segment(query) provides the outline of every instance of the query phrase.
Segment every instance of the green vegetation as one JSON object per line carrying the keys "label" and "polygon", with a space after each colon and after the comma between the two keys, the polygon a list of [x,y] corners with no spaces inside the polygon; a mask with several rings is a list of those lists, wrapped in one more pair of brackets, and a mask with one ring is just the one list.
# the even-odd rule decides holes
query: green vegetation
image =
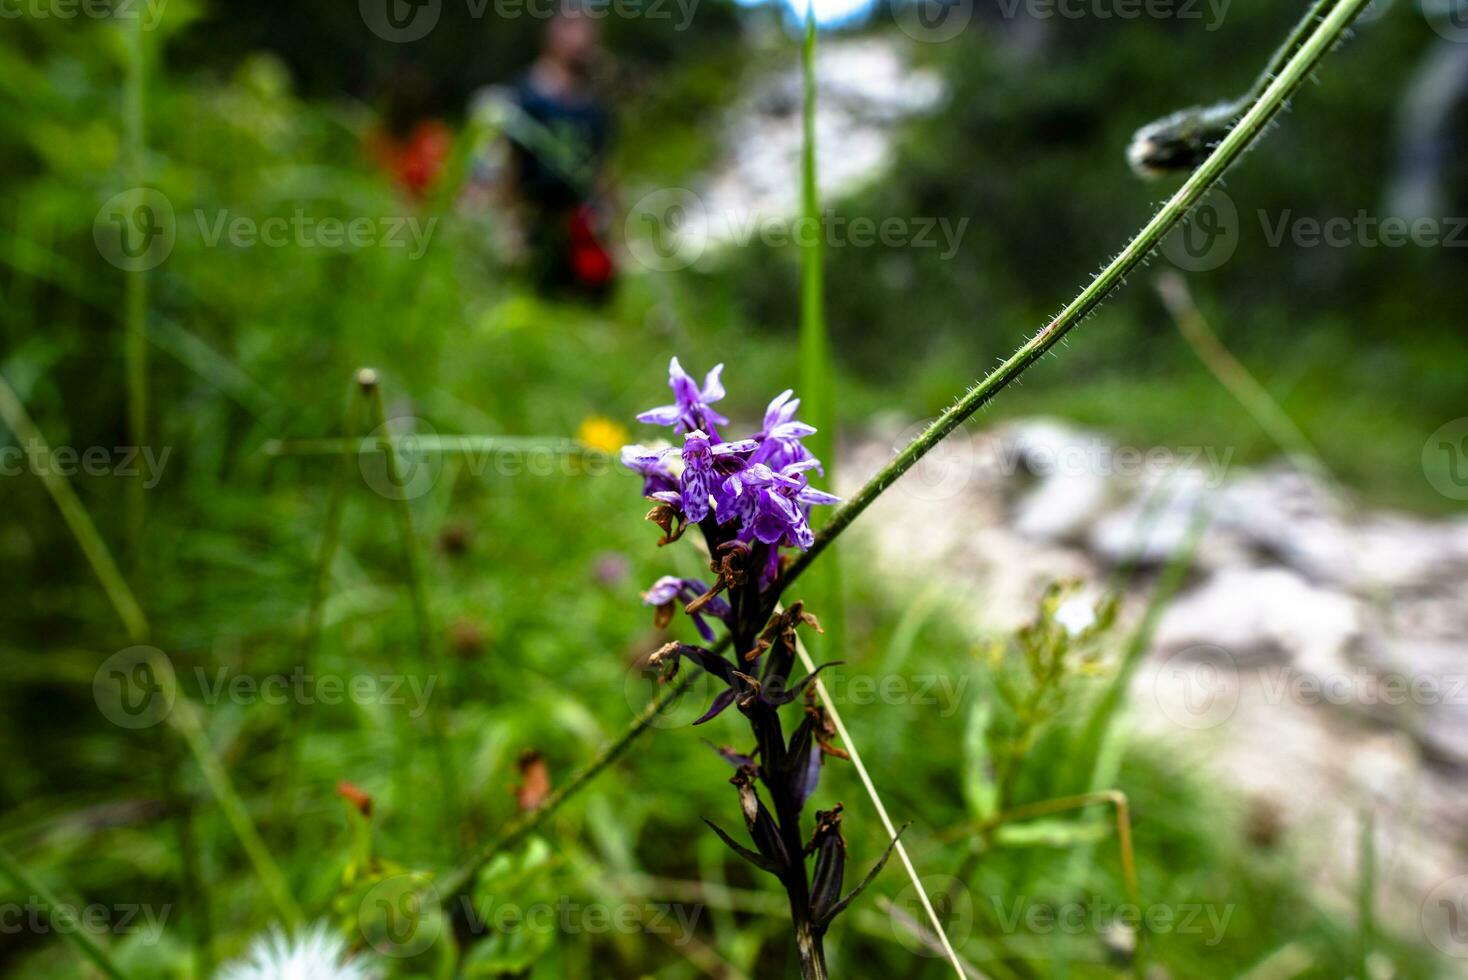
{"label": "green vegetation", "polygon": [[[751,247],[721,271],[629,276],[599,309],[535,297],[495,264],[489,219],[456,211],[450,195],[408,201],[369,162],[370,102],[331,90],[340,68],[298,38],[271,45],[264,14],[239,15],[244,55],[221,53],[234,13],[174,0],[157,30],[134,34],[109,23],[22,20],[0,37],[0,372],[49,447],[108,448],[107,471],[67,477],[147,620],[96,584],[94,546],[54,501],[36,463],[5,477],[0,543],[10,600],[1,608],[0,902],[140,907],[164,918],[70,944],[55,920],[0,949],[5,976],[92,977],[100,961],[132,978],[205,976],[297,905],[303,921],[324,918],[401,977],[791,975],[787,911],[699,820],[729,808],[728,767],[699,740],[737,744],[738,718],[657,728],[467,884],[469,903],[427,919],[439,940],[419,951],[369,916],[390,902],[442,882],[543,795],[616,739],[655,693],[637,662],[664,641],[637,593],[662,573],[699,576],[691,550],[653,548],[657,530],[641,519],[634,480],[603,454],[569,451],[537,458],[483,449],[352,459],[291,451],[282,442],[388,433],[573,440],[605,452],[620,425],[661,398],[669,351],[703,367],[732,350],[730,417],[758,421],[757,394],[801,383],[799,257]],[[1149,963],[1174,976],[1351,976],[1363,958],[1389,964],[1395,976],[1435,976],[1436,963],[1412,939],[1372,926],[1368,958],[1355,908],[1324,906],[1312,893],[1287,838],[1176,762],[1164,746],[1114,735],[1100,745],[1089,722],[1114,678],[1056,633],[1054,596],[1016,640],[972,636],[950,607],[982,596],[933,596],[854,567],[844,581],[843,685],[833,687],[872,775],[924,874],[963,874],[968,913],[949,921],[963,956],[990,977],[1108,977]],[[1132,130],[1181,98],[1213,99],[1242,89],[1290,17],[1262,2],[1240,7],[1220,34],[1184,35],[1173,24],[1060,25],[1046,61],[1015,73],[998,43],[927,55],[953,88],[950,109],[908,127],[895,176],[838,206],[862,214],[979,216],[948,263],[887,250],[826,250],[830,380],[844,434],[883,411],[920,419],[944,408],[1051,313],[1148,215],[1160,192],[1126,172],[1122,151]],[[1463,401],[1462,287],[1451,253],[1273,250],[1247,233],[1232,262],[1192,281],[1229,345],[1265,382],[1338,474],[1375,500],[1442,507],[1421,479],[1420,445]],[[1277,455],[1277,448],[1196,361],[1141,280],[991,412],[1064,415],[1142,444],[1232,445],[1243,463]],[[1314,204],[1322,217],[1376,203],[1395,98],[1419,44],[1397,16],[1366,28],[1227,187],[1242,209]],[[675,180],[716,153],[705,120],[736,98],[734,10],[717,8],[684,51],[666,39],[629,31],[628,57],[660,83],[634,92],[619,160],[625,180]],[[832,976],[943,976],[949,968],[904,925],[906,884],[895,862],[827,939]],[[144,278],[111,265],[93,242],[100,207],[141,174],[168,199],[178,230],[170,255]],[[119,652],[145,642],[166,654],[178,701],[165,724],[120,728],[98,709],[98,669]],[[231,244],[228,221],[373,218],[404,247]],[[867,868],[888,842],[850,767],[827,765],[821,799],[845,801],[853,867]],[[1108,805],[998,822],[1003,812],[1100,790],[1123,792],[1131,814],[1136,896]],[[863,680],[943,678],[949,695],[887,703],[859,696]],[[1143,933],[1112,928],[1117,906],[1134,901],[1194,917]],[[507,909],[578,906],[574,927],[483,926]],[[466,51],[443,72],[446,99],[485,79],[463,67]],[[1115,654],[1127,632],[1103,618],[1087,643]],[[123,447],[141,430],[156,453],[118,473]],[[365,698],[330,697],[322,681],[368,678]],[[601,927],[587,908],[633,911],[636,928]],[[1075,910],[1085,924],[1072,934],[1047,926],[1047,909]],[[31,450],[27,432],[6,412],[6,444]],[[516,64],[509,41],[486,55],[506,76]],[[345,780],[371,798],[370,816],[338,789]]]}

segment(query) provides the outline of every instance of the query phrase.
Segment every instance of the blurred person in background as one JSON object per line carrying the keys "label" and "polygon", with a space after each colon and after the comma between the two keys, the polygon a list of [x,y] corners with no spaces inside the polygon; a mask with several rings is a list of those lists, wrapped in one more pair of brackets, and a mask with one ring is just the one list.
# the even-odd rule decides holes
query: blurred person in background
{"label": "blurred person in background", "polygon": [[487,187],[502,216],[508,217],[538,289],[600,300],[608,295],[616,277],[615,261],[602,241],[611,188],[604,169],[614,130],[611,112],[597,96],[594,77],[603,60],[599,23],[578,7],[564,7],[548,22],[537,59],[510,89],[491,89],[477,98],[473,114],[503,132],[506,138],[498,147],[499,159],[481,161],[469,193],[481,196]]}

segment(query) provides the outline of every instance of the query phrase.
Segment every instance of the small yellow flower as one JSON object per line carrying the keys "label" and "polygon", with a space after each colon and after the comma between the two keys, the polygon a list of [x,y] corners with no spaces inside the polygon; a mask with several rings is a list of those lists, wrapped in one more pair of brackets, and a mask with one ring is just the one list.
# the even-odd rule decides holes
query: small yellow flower
{"label": "small yellow flower", "polygon": [[576,438],[579,443],[589,448],[612,454],[618,453],[628,440],[627,430],[621,425],[607,417],[592,415],[583,420],[578,429]]}

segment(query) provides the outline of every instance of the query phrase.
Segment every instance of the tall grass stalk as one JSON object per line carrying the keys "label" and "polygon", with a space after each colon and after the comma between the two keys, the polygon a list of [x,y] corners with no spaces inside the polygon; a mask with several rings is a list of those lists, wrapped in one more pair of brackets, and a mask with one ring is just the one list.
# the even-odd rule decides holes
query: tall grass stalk
{"label": "tall grass stalk", "polygon": [[[147,271],[134,270],[125,273],[125,367],[129,437],[136,447],[149,445],[148,415],[149,405],[146,329],[148,298]],[[139,194],[146,178],[146,52],[144,18],[136,15],[128,28],[126,91],[125,95],[126,154],[129,184]],[[128,502],[129,524],[129,553],[134,569],[143,562],[146,527],[146,498],[141,479],[135,478],[129,482]]]}
{"label": "tall grass stalk", "polygon": [[[404,553],[410,595],[418,639],[420,667],[432,673],[443,674],[445,664],[439,653],[431,611],[423,551],[415,529],[411,503],[405,494],[396,494],[393,509]],[[448,823],[450,845],[455,847],[462,825],[463,806],[457,769],[453,760],[443,705],[435,704],[429,711],[430,738],[437,763],[441,788],[447,803],[444,809]],[[371,422],[378,435],[379,447],[384,455],[390,482],[399,487],[402,483],[397,448],[388,435],[388,419],[380,380],[375,370],[364,368],[357,373],[357,382],[367,399]]]}
{"label": "tall grass stalk", "polygon": [[150,625],[135,595],[88,512],[65,477],[59,474],[48,461],[51,457],[50,448],[7,379],[0,375],[0,417],[26,451],[33,472],[40,479],[92,569],[113,609],[121,621],[130,643],[144,643],[149,637]]}
{"label": "tall grass stalk", "polygon": [[[818,430],[805,440],[814,455],[825,462],[825,486],[834,488],[837,470],[836,445],[837,428],[834,374],[824,300],[824,253],[818,173],[818,98],[817,57],[818,33],[813,7],[808,11],[802,48],[803,130],[800,179],[804,235],[797,236],[800,258],[800,319],[799,370],[803,417]],[[813,607],[819,610],[825,634],[811,638],[818,652],[841,650],[845,623],[839,556],[824,564],[815,580],[808,584]],[[817,528],[824,519],[824,511],[812,513],[812,526]]]}
{"label": "tall grass stalk", "polygon": [[[338,551],[350,474],[357,464],[357,457],[344,453],[332,463],[326,508],[306,612],[298,649],[299,661],[305,674],[313,677],[317,648],[319,644],[324,606],[330,591],[331,577]],[[280,754],[284,764],[275,808],[278,815],[283,814],[299,785],[301,748],[310,728],[308,721],[299,721],[293,712],[288,718]],[[343,414],[345,437],[350,438],[356,431],[358,397],[354,391],[348,399]]]}

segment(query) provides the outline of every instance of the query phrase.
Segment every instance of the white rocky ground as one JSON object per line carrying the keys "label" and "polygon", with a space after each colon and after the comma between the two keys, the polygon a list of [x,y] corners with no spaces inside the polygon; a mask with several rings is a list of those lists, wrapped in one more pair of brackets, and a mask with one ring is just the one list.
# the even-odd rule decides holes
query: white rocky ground
{"label": "white rocky ground", "polygon": [[[1339,901],[1350,889],[1361,812],[1368,807],[1376,814],[1384,915],[1400,928],[1416,929],[1425,897],[1445,880],[1468,873],[1468,780],[1468,517],[1437,521],[1358,508],[1321,476],[1304,475],[1285,464],[1253,471],[1235,467],[1220,453],[1119,448],[1096,434],[1048,420],[1031,420],[971,433],[963,429],[880,500],[860,526],[857,544],[917,592],[937,587],[951,590],[975,631],[1008,630],[1029,618],[1043,586],[1059,577],[1101,584],[1132,554],[1143,570],[1130,578],[1127,606],[1134,621],[1156,582],[1155,570],[1184,545],[1195,516],[1204,507],[1213,515],[1186,584],[1164,616],[1130,693],[1133,724],[1214,778],[1280,815],[1291,840],[1320,872],[1321,896]],[[891,426],[850,453],[841,475],[847,492],[882,465],[921,428]]]}

